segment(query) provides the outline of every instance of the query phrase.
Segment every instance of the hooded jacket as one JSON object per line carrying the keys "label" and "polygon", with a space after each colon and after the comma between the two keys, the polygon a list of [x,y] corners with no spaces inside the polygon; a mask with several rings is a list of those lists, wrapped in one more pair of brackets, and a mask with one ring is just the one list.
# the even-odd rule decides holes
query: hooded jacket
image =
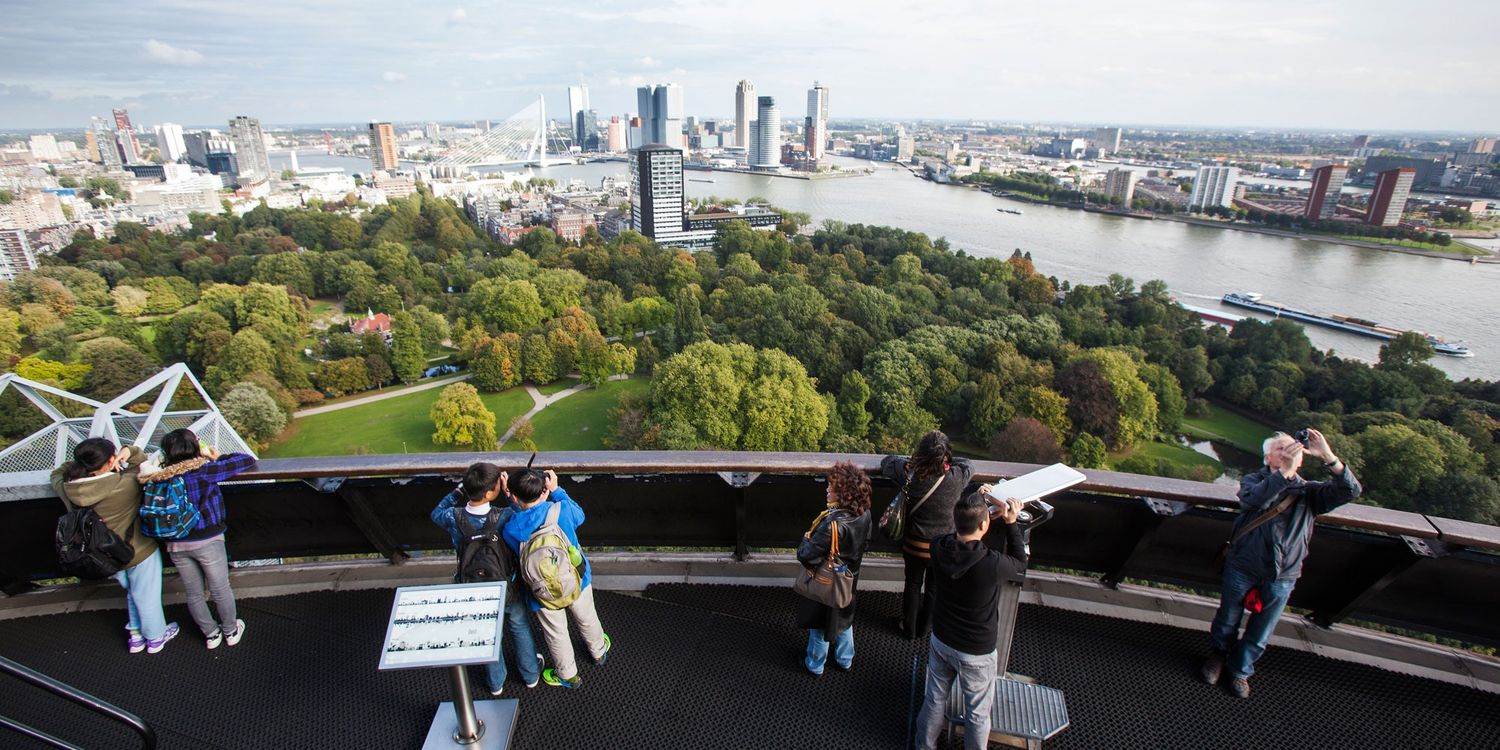
{"label": "hooded jacket", "polygon": [[944,644],[962,653],[983,656],[996,650],[998,631],[1000,585],[1007,580],[1020,581],[1024,576],[1028,559],[1019,525],[992,522],[992,531],[997,525],[1005,536],[1003,553],[989,547],[981,540],[967,542],[959,540],[956,534],[947,534],[934,539],[931,546],[932,579],[935,598],[932,619],[933,635]]}
{"label": "hooded jacket", "polygon": [[1252,520],[1273,507],[1288,493],[1300,496],[1288,509],[1233,543],[1227,554],[1226,566],[1235,568],[1259,580],[1296,580],[1300,575],[1315,524],[1315,518],[1359,497],[1363,488],[1345,463],[1344,471],[1329,481],[1309,482],[1297,474],[1288,479],[1279,472],[1265,467],[1242,478],[1238,495],[1241,511],[1234,524],[1231,537]]}
{"label": "hooded jacket", "polygon": [[[153,482],[166,482],[178,476],[182,477],[188,499],[198,507],[200,514],[199,523],[179,542],[191,542],[211,539],[225,533],[227,519],[219,483],[227,480],[242,472],[253,469],[257,463],[255,457],[242,453],[229,453],[212,460],[201,456],[176,463],[161,469],[140,474],[139,481],[143,486]],[[168,542],[168,548],[172,550],[172,542]]]}
{"label": "hooded jacket", "polygon": [[158,550],[157,542],[138,530],[138,514],[142,496],[141,487],[137,480],[145,455],[139,447],[129,446],[127,459],[123,468],[117,471],[70,481],[64,481],[62,468],[55,469],[50,475],[50,483],[53,489],[65,503],[75,507],[91,507],[111,531],[131,545],[135,555],[124,568],[129,569],[139,564]]}

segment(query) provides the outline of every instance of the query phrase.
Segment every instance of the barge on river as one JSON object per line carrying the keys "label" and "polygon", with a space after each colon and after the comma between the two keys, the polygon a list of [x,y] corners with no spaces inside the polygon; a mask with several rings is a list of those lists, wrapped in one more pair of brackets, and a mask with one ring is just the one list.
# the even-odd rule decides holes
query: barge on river
{"label": "barge on river", "polygon": [[[1220,300],[1226,304],[1267,314],[1383,340],[1391,340],[1406,331],[1378,324],[1372,321],[1341,315],[1323,315],[1294,309],[1278,303],[1263,300],[1262,295],[1254,292],[1233,292],[1224,295]],[[1427,340],[1438,353],[1458,357],[1474,357],[1470,349],[1461,342],[1451,342],[1428,333],[1413,331]]]}

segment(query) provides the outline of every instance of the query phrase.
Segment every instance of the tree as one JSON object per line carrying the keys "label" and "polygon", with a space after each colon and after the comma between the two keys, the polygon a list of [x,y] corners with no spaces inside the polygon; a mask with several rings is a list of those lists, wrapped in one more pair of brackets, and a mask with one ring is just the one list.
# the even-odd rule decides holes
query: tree
{"label": "tree", "polygon": [[673,330],[676,348],[680,350],[706,337],[697,286],[679,289],[673,301],[674,313]]}
{"label": "tree", "polygon": [[497,337],[487,337],[478,342],[470,357],[469,363],[474,383],[479,389],[488,392],[497,392],[518,385],[521,381],[521,345],[519,336],[513,333],[507,333]]}
{"label": "tree", "polygon": [[377,353],[372,353],[363,357],[372,387],[381,387],[392,381],[395,377],[387,358]]}
{"label": "tree", "polygon": [[1435,351],[1431,343],[1422,335],[1411,331],[1405,331],[1381,346],[1379,352],[1379,366],[1383,369],[1403,369],[1424,363],[1435,355]]}
{"label": "tree", "polygon": [[752,450],[814,450],[827,427],[828,409],[802,365],[778,349],[757,350],[745,344],[725,345],[704,341],[692,345],[660,364],[653,384],[651,420],[658,430],[695,447]]}
{"label": "tree", "polygon": [[0,363],[8,365],[11,359],[19,353],[22,341],[20,330],[20,315],[15,311],[0,307]]}
{"label": "tree", "polygon": [[334,398],[369,389],[371,385],[369,372],[364,359],[360,357],[348,357],[319,363],[314,372],[313,379],[319,389],[329,396]]}
{"label": "tree", "polygon": [[1114,447],[1123,447],[1131,445],[1153,433],[1157,428],[1159,409],[1156,397],[1141,379],[1136,362],[1124,351],[1116,349],[1090,349],[1076,356],[1099,365],[1099,373],[1109,385],[1118,409]]}
{"label": "tree", "polygon": [[263,445],[282,431],[287,421],[286,415],[269,393],[261,386],[248,382],[242,382],[232,387],[226,395],[217,402],[221,412],[239,434],[254,445]]}
{"label": "tree", "polygon": [[1449,472],[1439,477],[1425,481],[1420,492],[1422,499],[1417,510],[1431,515],[1493,525],[1500,522],[1500,482],[1484,475]]}
{"label": "tree", "polygon": [[1083,433],[1093,434],[1107,444],[1114,444],[1117,438],[1119,408],[1107,381],[1103,377],[1098,363],[1085,359],[1080,359],[1071,362],[1057,373],[1055,383],[1058,389],[1067,399],[1067,414],[1076,429]]}
{"label": "tree", "polygon": [[24,378],[66,390],[77,391],[82,387],[90,371],[89,365],[83,363],[71,364],[43,359],[35,355],[23,358],[16,363],[12,371]]}
{"label": "tree", "polygon": [[1169,369],[1161,365],[1149,363],[1139,365],[1139,376],[1155,396],[1158,406],[1156,430],[1174,435],[1180,428],[1186,409],[1186,400],[1179,382]]}
{"label": "tree", "polygon": [[1373,425],[1356,436],[1363,463],[1361,467],[1362,478],[1372,496],[1388,507],[1413,509],[1414,497],[1424,482],[1435,480],[1444,474],[1444,457],[1437,441],[1403,424]]}
{"label": "tree", "polygon": [[1072,432],[1073,427],[1068,415],[1068,400],[1060,394],[1050,388],[1041,385],[1021,386],[1015,398],[1015,415],[1029,417],[1038,421],[1049,428],[1059,438]]}
{"label": "tree", "polygon": [[579,342],[578,367],[582,381],[597,387],[607,381],[610,376],[617,373],[615,357],[608,344],[598,332],[590,331],[581,336]]}
{"label": "tree", "polygon": [[1107,450],[1103,441],[1089,433],[1080,433],[1069,447],[1070,458],[1073,465],[1080,468],[1104,468],[1106,464]]}
{"label": "tree", "polygon": [[543,385],[557,380],[561,374],[558,370],[556,361],[547,338],[540,334],[530,334],[523,339],[521,351],[521,363],[523,378],[538,385]]}
{"label": "tree", "polygon": [[444,388],[430,410],[429,415],[435,429],[432,438],[434,444],[468,448],[474,450],[492,450],[496,449],[495,416],[484,404],[475,388],[467,383],[454,383]]}
{"label": "tree", "polygon": [[392,368],[396,377],[403,383],[410,384],[420,379],[425,369],[426,359],[421,330],[413,314],[405,311],[395,313],[392,322],[392,339],[391,350]]}
{"label": "tree", "polygon": [[100,401],[107,401],[135,386],[159,370],[158,366],[143,352],[121,340],[111,337],[101,337],[89,341],[80,346],[79,360],[90,368],[84,383],[84,393]]}
{"label": "tree", "polygon": [[256,262],[252,277],[254,281],[287,287],[304,296],[313,296],[316,292],[313,281],[313,274],[300,254],[293,252],[285,252],[261,256]]}
{"label": "tree", "polygon": [[197,373],[204,374],[207,368],[217,362],[221,353],[227,346],[231,338],[230,325],[220,314],[207,310],[196,309],[179,312],[168,319],[156,324],[156,335],[154,343],[159,359],[165,363],[185,362]]}
{"label": "tree", "polygon": [[523,415],[515,418],[509,427],[510,441],[514,441],[517,447],[524,451],[537,451],[538,447],[534,440],[535,429],[533,423]]}
{"label": "tree", "polygon": [[862,438],[868,434],[871,416],[866,406],[871,395],[871,391],[867,381],[858,371],[850,371],[844,375],[836,402],[836,416],[840,424],[843,434],[855,437]]}
{"label": "tree", "polygon": [[273,372],[276,368],[276,354],[270,343],[255,330],[243,329],[233,335],[217,358],[216,363],[208,368],[205,374],[205,386],[215,393],[223,393],[233,384],[241,381],[252,372]]}
{"label": "tree", "polygon": [[113,301],[116,314],[126,317],[135,317],[141,315],[145,310],[149,300],[149,294],[141,289],[131,286],[122,285],[114,288],[109,295]]}
{"label": "tree", "polygon": [[1044,464],[1058,463],[1062,458],[1062,450],[1053,431],[1037,420],[1027,417],[1018,417],[1007,423],[1004,428],[994,435],[989,444],[990,455],[997,460]]}
{"label": "tree", "polygon": [[523,333],[539,325],[542,321],[545,312],[536,288],[531,282],[523,280],[508,280],[486,278],[480,281],[471,288],[466,299],[466,306],[495,331]]}

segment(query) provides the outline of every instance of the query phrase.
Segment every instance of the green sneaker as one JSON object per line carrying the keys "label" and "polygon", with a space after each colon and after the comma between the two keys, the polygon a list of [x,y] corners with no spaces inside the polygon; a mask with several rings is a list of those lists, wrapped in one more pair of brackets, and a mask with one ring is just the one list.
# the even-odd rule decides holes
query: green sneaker
{"label": "green sneaker", "polygon": [[609,635],[607,633],[603,635],[606,647],[602,655],[595,659],[595,663],[601,666],[605,664],[612,648],[612,641]]}
{"label": "green sneaker", "polygon": [[580,687],[581,683],[581,677],[576,675],[574,678],[567,680],[561,679],[551,667],[543,670],[542,677],[542,681],[548,685],[574,689]]}

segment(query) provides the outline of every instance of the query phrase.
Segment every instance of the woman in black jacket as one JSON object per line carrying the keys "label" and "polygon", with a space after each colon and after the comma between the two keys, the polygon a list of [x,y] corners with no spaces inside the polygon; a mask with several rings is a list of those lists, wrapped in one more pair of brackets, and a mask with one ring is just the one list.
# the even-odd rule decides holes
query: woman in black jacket
{"label": "woman in black jacket", "polygon": [[965,493],[974,471],[966,459],[952,457],[949,438],[940,430],[933,430],[922,437],[912,457],[888,456],[881,463],[881,474],[904,489],[907,503],[902,555],[904,563],[904,582],[900,631],[908,639],[925,637],[930,627],[932,604],[932,582],[929,568],[931,539],[953,532],[953,507]]}
{"label": "woman in black jacket", "polygon": [[[814,571],[823,564],[832,547],[831,527],[836,524],[838,536],[838,559],[855,577],[855,585],[872,524],[870,513],[871,484],[868,477],[852,463],[839,462],[828,473],[827,508],[815,521],[811,530],[803,537],[797,552],[798,562]],[[854,637],[852,626],[855,603],[842,608],[835,608],[801,597],[797,613],[798,626],[808,629],[809,635],[804,665],[815,676],[822,676],[829,649],[829,641],[833,642],[835,666],[844,671],[849,670],[854,656]]]}

